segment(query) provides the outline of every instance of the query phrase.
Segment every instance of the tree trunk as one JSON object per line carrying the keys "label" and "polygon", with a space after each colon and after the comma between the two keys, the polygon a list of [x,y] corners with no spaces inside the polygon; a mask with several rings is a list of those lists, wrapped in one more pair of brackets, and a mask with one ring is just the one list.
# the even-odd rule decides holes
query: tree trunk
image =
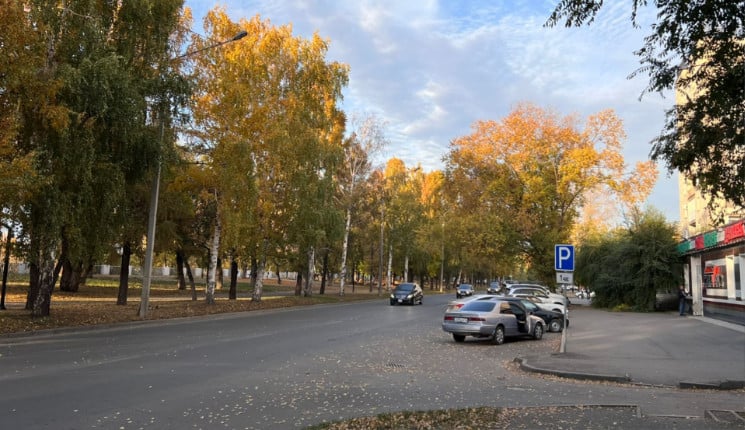
{"label": "tree trunk", "polygon": [[81,283],[81,279],[83,278],[83,265],[81,261],[74,265],[69,259],[65,259],[63,266],[63,271],[60,280],[60,291],[73,292],[77,292]]}
{"label": "tree trunk", "polygon": [[[264,250],[261,254],[260,260],[256,263],[255,280],[255,284],[252,296],[252,301],[259,302],[261,301],[263,286],[263,279],[265,267],[265,256],[266,254]],[[265,240],[263,248],[266,248],[267,244]]]}
{"label": "tree trunk", "polygon": [[304,297],[311,297],[312,295],[313,280],[314,276],[315,254],[315,247],[310,247],[308,254],[308,273],[303,294]]}
{"label": "tree trunk", "polygon": [[59,277],[60,291],[71,291],[70,287],[71,279],[73,276],[73,266],[69,259],[63,256],[60,261],[62,268],[61,274]]}
{"label": "tree trunk", "polygon": [[323,295],[324,293],[325,295],[325,290],[326,282],[328,274],[328,268],[329,252],[327,249],[324,253],[322,268],[321,286],[320,287],[319,294]]}
{"label": "tree trunk", "polygon": [[408,252],[405,257],[404,271],[403,282],[410,282],[409,275],[409,259]]}
{"label": "tree trunk", "polygon": [[391,283],[392,261],[392,244],[390,244],[389,247],[389,254],[387,270],[386,283],[386,291],[390,291],[391,289]]}
{"label": "tree trunk", "polygon": [[78,289],[87,285],[87,281],[91,276],[94,267],[92,259],[89,259],[87,264],[84,267],[84,269],[81,274],[79,280],[79,284]]}
{"label": "tree trunk", "polygon": [[237,300],[237,288],[238,268],[238,264],[233,255],[230,267],[230,277],[229,296],[229,300]]}
{"label": "tree trunk", "polygon": [[224,277],[224,273],[222,269],[222,260],[219,256],[217,259],[216,274],[216,289],[218,290],[222,289],[223,285]]}
{"label": "tree trunk", "polygon": [[49,248],[44,248],[39,252],[39,260],[41,263],[39,269],[38,293],[35,298],[31,311],[32,317],[42,317],[50,315],[51,298],[54,286],[54,271],[55,263],[53,250]]}
{"label": "tree trunk", "polygon": [[25,310],[33,310],[33,304],[36,300],[37,295],[38,297],[40,286],[39,281],[40,277],[40,273],[39,266],[33,261],[29,263],[29,274],[30,278],[29,283],[29,290],[27,296],[27,300],[25,306]]}
{"label": "tree trunk", "polygon": [[184,260],[185,270],[186,268],[186,274],[189,281],[190,287],[192,294],[192,301],[196,301],[197,299],[197,295],[195,282],[193,274],[187,257]]}
{"label": "tree trunk", "polygon": [[64,263],[68,261],[68,241],[63,233],[60,246],[60,257],[55,266],[54,271],[54,278],[55,282],[52,284],[55,285],[57,280],[60,276],[61,271],[62,273]]}
{"label": "tree trunk", "polygon": [[382,292],[382,285],[383,269],[384,247],[384,231],[385,221],[384,223],[385,215],[385,208],[383,205],[383,209],[381,219],[380,232],[379,255],[378,280],[377,284],[378,292],[379,296]]}
{"label": "tree trunk", "polygon": [[7,280],[9,268],[9,264],[11,252],[12,242],[12,230],[10,226],[6,226],[7,230],[7,235],[6,240],[4,257],[3,262],[3,267],[2,284],[0,296],[0,310],[6,310],[5,301],[7,289]]}
{"label": "tree trunk", "polygon": [[299,297],[301,294],[303,282],[303,276],[301,271],[297,271],[297,277],[294,291],[294,295]]}
{"label": "tree trunk", "polygon": [[184,273],[184,251],[180,249],[176,251],[176,265],[178,285],[178,290],[186,290],[186,283]]}
{"label": "tree trunk", "polygon": [[128,278],[131,255],[131,246],[129,242],[127,242],[122,246],[121,264],[121,268],[119,276],[119,284],[117,301],[117,305],[126,305],[128,297]]}
{"label": "tree trunk", "polygon": [[342,296],[344,295],[344,291],[346,275],[347,271],[347,253],[349,242],[349,236],[351,228],[351,208],[347,208],[345,229],[343,241],[341,265],[340,278],[340,282],[339,295]]}
{"label": "tree trunk", "polygon": [[255,291],[255,289],[257,284],[258,270],[258,259],[256,258],[252,258],[251,265],[251,272],[250,276],[251,280],[251,285]]}
{"label": "tree trunk", "polygon": [[208,269],[208,277],[205,291],[207,304],[210,305],[215,303],[215,298],[216,278],[218,267],[218,261],[219,243],[221,231],[221,224],[218,216],[216,219],[213,235],[211,242],[210,257],[210,265]]}
{"label": "tree trunk", "polygon": [[373,268],[375,267],[374,263],[375,259],[375,246],[371,241],[370,248],[371,246],[370,263],[370,277],[369,292],[372,293],[373,289]]}

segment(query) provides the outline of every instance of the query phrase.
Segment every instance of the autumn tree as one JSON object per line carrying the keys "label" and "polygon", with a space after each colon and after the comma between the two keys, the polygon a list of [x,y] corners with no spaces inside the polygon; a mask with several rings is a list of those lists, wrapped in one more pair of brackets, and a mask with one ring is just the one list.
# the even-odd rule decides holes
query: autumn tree
{"label": "autumn tree", "polygon": [[427,255],[429,259],[426,263],[426,272],[430,279],[439,279],[439,289],[442,290],[445,273],[445,217],[447,213],[444,195],[445,176],[440,169],[435,171],[423,174],[420,199],[423,206],[423,222],[416,237],[416,245],[419,250]]}
{"label": "autumn tree", "polygon": [[656,172],[651,162],[638,163],[635,169],[629,169],[620,153],[625,136],[621,122],[610,110],[588,117],[582,129],[575,116],[564,117],[530,104],[522,104],[500,122],[482,121],[475,123],[473,134],[453,140],[447,160],[449,199],[465,218],[459,224],[470,231],[462,233],[471,240],[470,248],[463,247],[461,252],[478,252],[496,244],[497,249],[517,251],[527,258],[536,277],[547,284],[554,284],[553,248],[555,244],[566,242],[588,192],[599,188],[617,194],[632,206],[644,200],[655,180]]}
{"label": "autumn tree", "polygon": [[209,11],[205,19],[206,39],[196,38],[192,48],[197,49],[208,45],[210,40],[225,40],[243,29],[248,34],[240,43],[192,57],[199,90],[194,105],[195,130],[192,142],[204,150],[204,157],[215,178],[214,194],[217,210],[213,225],[215,242],[220,239],[216,229],[224,226],[228,248],[250,252],[257,262],[253,300],[261,301],[263,275],[267,262],[281,253],[301,253],[310,257],[327,236],[334,234],[327,223],[329,219],[338,219],[335,206],[330,204],[334,185],[333,175],[342,159],[343,116],[336,104],[347,81],[347,67],[337,63],[327,63],[325,57],[329,42],[315,34],[309,41],[293,36],[290,25],[276,27],[258,17],[232,22],[222,8]]}
{"label": "autumn tree", "polygon": [[[386,227],[388,264],[387,274],[388,284],[390,284],[392,269],[403,275],[404,282],[408,281],[409,271],[409,260],[415,245],[415,239],[419,226],[423,219],[423,208],[420,201],[421,195],[421,167],[410,169],[406,167],[404,162],[397,158],[391,158],[386,164],[384,175],[384,192],[387,197],[384,218]],[[394,258],[397,264],[394,268]]]}
{"label": "autumn tree", "polygon": [[0,203],[2,207],[2,215],[6,223],[10,224],[18,221],[21,214],[23,204],[29,196],[35,175],[33,148],[22,143],[23,109],[23,101],[30,99],[43,100],[48,92],[53,90],[48,82],[44,82],[37,74],[44,64],[44,49],[42,35],[37,31],[31,31],[27,17],[22,3],[14,0],[1,0],[0,5],[0,28],[4,29],[0,35],[0,78]]}
{"label": "autumn tree", "polygon": [[[645,92],[661,92],[677,88],[683,96],[683,102],[667,110],[665,128],[652,143],[651,159],[665,161],[669,169],[678,171],[709,195],[722,197],[745,207],[745,107],[745,1],[740,0],[710,0],[700,1],[678,0],[656,0],[652,2],[657,11],[657,22],[651,26],[651,34],[645,37],[643,46],[635,53],[640,59],[641,66],[630,77],[647,74],[650,80]],[[592,24],[603,6],[603,0],[561,0],[546,23],[551,27],[562,22],[568,27]],[[636,26],[640,9],[649,3],[645,0],[632,0],[631,5],[631,23]]]}
{"label": "autumn tree", "polygon": [[8,95],[26,94],[16,100],[15,117],[19,125],[9,141],[16,145],[16,161],[31,160],[35,175],[26,177],[21,189],[24,196],[17,216],[23,228],[20,239],[31,269],[30,285],[27,306],[35,317],[49,315],[52,291],[61,266],[68,264],[67,273],[80,272],[107,253],[121,223],[129,221],[122,216],[126,190],[144,179],[160,155],[160,142],[151,107],[159,102],[170,104],[176,94],[174,78],[163,65],[173,48],[170,37],[179,30],[181,2],[176,0],[160,2],[157,8],[143,8],[136,2],[101,5],[82,0],[65,2],[61,7],[57,2],[29,1],[3,7],[3,13],[19,13],[17,8],[24,7],[17,24],[24,27],[21,43],[27,51],[14,68],[7,69],[13,92]]}
{"label": "autumn tree", "polygon": [[344,295],[344,290],[348,267],[347,263],[349,240],[352,228],[352,218],[356,213],[353,209],[358,208],[363,189],[361,185],[367,178],[371,170],[371,163],[370,158],[382,149],[386,143],[382,122],[375,115],[369,115],[363,118],[351,117],[351,134],[344,141],[344,159],[339,172],[338,184],[339,200],[345,211],[345,224],[341,262],[339,295]]}

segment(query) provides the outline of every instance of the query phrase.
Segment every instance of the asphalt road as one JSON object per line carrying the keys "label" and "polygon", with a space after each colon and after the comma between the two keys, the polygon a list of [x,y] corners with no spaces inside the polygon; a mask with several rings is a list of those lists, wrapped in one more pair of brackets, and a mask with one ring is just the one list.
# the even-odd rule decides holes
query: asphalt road
{"label": "asphalt road", "polygon": [[[440,327],[444,306],[453,297],[425,295],[423,306],[389,306],[387,298],[367,302],[245,313],[163,322],[151,322],[98,330],[66,331],[29,336],[0,338],[0,429],[280,429],[303,428],[313,424],[392,411],[442,409],[476,406],[520,407],[525,412],[526,428],[536,428],[533,418],[555,406],[596,406],[583,412],[570,408],[552,408],[557,414],[572,414],[572,418],[593,428],[609,426],[624,428],[642,423],[649,427],[667,428],[674,419],[677,428],[732,428],[701,421],[706,409],[743,410],[743,392],[686,390],[569,380],[523,372],[513,361],[515,357],[555,352],[561,335],[549,333],[540,341],[510,341],[500,346],[474,341],[457,344]],[[572,325],[582,324],[582,310],[572,310]]]}

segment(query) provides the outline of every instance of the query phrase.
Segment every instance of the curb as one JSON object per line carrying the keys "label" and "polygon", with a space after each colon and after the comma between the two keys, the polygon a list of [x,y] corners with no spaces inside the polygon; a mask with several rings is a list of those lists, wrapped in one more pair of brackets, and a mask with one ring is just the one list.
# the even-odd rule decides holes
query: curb
{"label": "curb", "polygon": [[629,375],[622,375],[598,374],[551,369],[543,368],[530,364],[526,358],[518,357],[513,360],[519,364],[521,369],[531,372],[537,373],[548,374],[568,378],[583,380],[606,381],[628,383],[632,382]]}
{"label": "curb", "polygon": [[[536,373],[551,375],[578,380],[601,381],[623,383],[634,383],[628,374],[622,375],[602,374],[553,369],[542,367],[532,364],[526,357],[517,357],[513,361],[519,364],[520,368],[525,371]],[[745,381],[735,380],[727,380],[723,381],[702,382],[686,381],[680,381],[676,388],[685,389],[695,389],[718,390],[724,391],[745,389]],[[675,386],[667,386],[670,388],[675,388]],[[641,386],[646,384],[637,384]]]}
{"label": "curb", "polygon": [[700,389],[723,390],[737,390],[745,388],[745,381],[727,380],[726,381],[712,382],[702,382],[680,381],[678,387],[682,389]]}

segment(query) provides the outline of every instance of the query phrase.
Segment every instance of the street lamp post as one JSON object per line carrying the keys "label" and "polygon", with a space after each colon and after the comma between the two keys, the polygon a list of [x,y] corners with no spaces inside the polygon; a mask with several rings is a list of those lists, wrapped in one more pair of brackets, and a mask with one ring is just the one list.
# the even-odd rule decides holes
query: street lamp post
{"label": "street lamp post", "polygon": [[[143,272],[143,281],[139,314],[140,318],[146,318],[149,304],[149,298],[152,274],[153,256],[159,193],[161,170],[161,161],[159,160],[157,165],[155,177],[152,184],[148,221],[145,256]],[[244,38],[248,34],[245,30],[240,32],[231,38],[193,51],[189,51],[183,54],[173,58],[173,60],[185,58],[223,45]],[[163,117],[160,120],[160,140],[162,144],[164,136],[164,128]]]}

